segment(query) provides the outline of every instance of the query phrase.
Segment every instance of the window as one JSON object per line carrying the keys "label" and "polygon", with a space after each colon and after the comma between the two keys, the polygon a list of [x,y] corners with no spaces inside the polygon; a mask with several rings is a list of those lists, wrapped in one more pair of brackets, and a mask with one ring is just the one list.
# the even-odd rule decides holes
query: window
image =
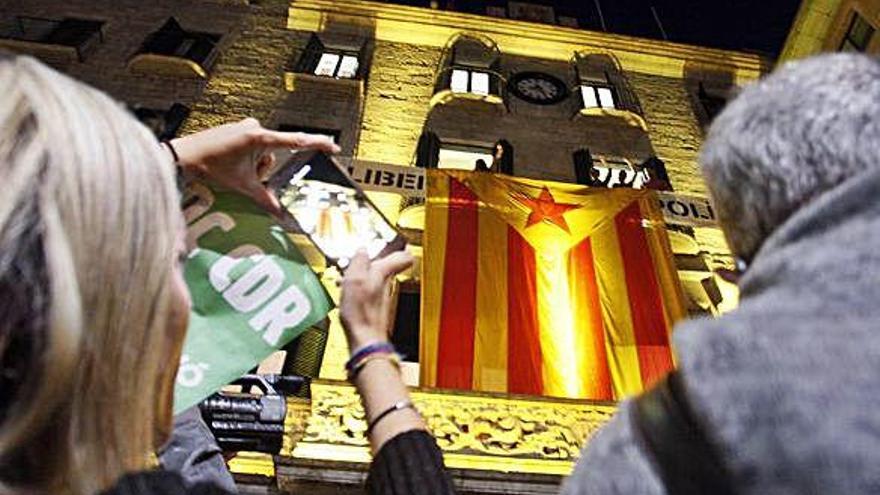
{"label": "window", "polygon": [[210,69],[217,55],[216,47],[221,37],[217,35],[208,33],[187,31],[182,28],[176,19],[172,17],[157,31],[151,34],[145,41],[137,54],[155,54],[186,59],[196,63],[205,71]]}
{"label": "window", "polygon": [[444,143],[439,150],[438,168],[443,169],[453,169],[473,171],[479,170],[488,172],[494,160],[491,148],[449,144]]}
{"label": "window", "polygon": [[514,149],[510,142],[504,139],[498,141],[492,146],[483,146],[451,142],[441,142],[440,138],[433,132],[425,130],[420,137],[416,153],[416,166],[423,168],[437,168],[492,172],[513,175],[514,171]]}
{"label": "window", "polygon": [[702,82],[700,81],[698,91],[698,98],[702,107],[706,114],[709,124],[722,111],[727,102],[727,99],[721,96],[708,92]]}
{"label": "window", "polygon": [[612,109],[617,108],[614,95],[613,87],[594,84],[584,84],[580,86],[583,104],[584,109],[599,108]]}
{"label": "window", "polygon": [[[649,172],[641,167],[634,167],[630,161],[625,158],[605,156],[592,156],[587,148],[577,151],[573,154],[576,182],[583,185],[594,187],[617,188],[627,188],[640,189],[649,183]],[[662,173],[665,177],[665,167]]]}
{"label": "window", "polygon": [[317,76],[340,79],[358,79],[361,74],[361,61],[364,44],[363,39],[345,39],[335,42],[324,43],[321,38],[313,34],[308,44],[300,57],[296,67],[296,71]]}
{"label": "window", "polygon": [[[577,52],[573,60],[581,95],[582,110],[586,110],[598,108],[623,110],[641,116],[641,109],[636,96],[623,73],[617,60],[610,55],[586,52]],[[631,119],[635,121],[639,119]]]}
{"label": "window", "polygon": [[500,54],[494,44],[489,40],[474,38],[467,36],[461,36],[455,40],[445,54],[444,68],[439,75],[436,89],[438,93],[447,90],[454,94],[471,94],[483,97],[492,95],[501,96],[502,88],[501,76],[498,72]]}
{"label": "window", "polygon": [[851,20],[840,47],[840,51],[850,51],[865,52],[870,42],[875,30],[862,16],[854,12]]}
{"label": "window", "polygon": [[463,93],[467,92],[484,96],[489,94],[490,88],[490,82],[489,74],[485,72],[475,71],[464,69],[453,69],[451,78],[450,89],[454,92],[459,93]]}
{"label": "window", "polygon": [[131,109],[135,116],[139,121],[150,129],[159,140],[165,140],[175,138],[181,126],[190,113],[190,109],[184,105],[176,103],[169,108],[165,110],[135,106]]}
{"label": "window", "polygon": [[285,124],[278,125],[278,130],[284,132],[297,132],[311,134],[328,137],[335,143],[338,144],[340,139],[341,132],[337,130],[322,128],[300,126]]}
{"label": "window", "polygon": [[347,79],[351,79],[356,76],[359,63],[357,56],[328,52],[322,53],[317,66],[314,71],[314,75]]}
{"label": "window", "polygon": [[102,28],[103,22],[99,21],[68,18],[57,20],[18,16],[0,23],[0,38],[15,40],[71,47],[76,49],[78,57],[81,61],[86,53],[93,47],[103,40]]}

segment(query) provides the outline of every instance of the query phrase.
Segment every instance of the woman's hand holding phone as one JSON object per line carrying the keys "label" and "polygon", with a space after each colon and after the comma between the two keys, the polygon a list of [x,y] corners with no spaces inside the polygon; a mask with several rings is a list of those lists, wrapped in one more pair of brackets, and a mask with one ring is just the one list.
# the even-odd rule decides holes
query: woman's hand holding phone
{"label": "woman's hand holding phone", "polygon": [[340,313],[351,353],[370,344],[387,341],[392,323],[391,307],[392,303],[391,285],[395,276],[410,267],[413,262],[413,256],[404,251],[396,251],[383,258],[371,261],[364,250],[359,250],[345,271],[341,286]]}
{"label": "woman's hand holding phone", "polygon": [[223,125],[175,139],[172,144],[178,155],[184,171],[194,176],[211,180],[221,186],[237,191],[250,197],[260,206],[276,216],[282,211],[277,198],[267,190],[261,181],[263,174],[273,167],[274,159],[271,150],[281,148],[320,150],[329,153],[338,153],[340,148],[327,137],[293,132],[280,132],[263,128],[256,119],[249,118],[238,122]]}

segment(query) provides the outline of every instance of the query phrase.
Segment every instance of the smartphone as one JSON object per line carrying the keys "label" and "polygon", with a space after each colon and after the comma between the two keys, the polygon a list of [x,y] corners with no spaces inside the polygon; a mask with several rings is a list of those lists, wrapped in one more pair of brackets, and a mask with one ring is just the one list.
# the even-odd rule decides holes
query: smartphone
{"label": "smartphone", "polygon": [[275,194],[283,208],[282,226],[294,232],[306,234],[331,264],[343,269],[349,265],[351,259],[359,249],[365,249],[370,259],[380,258],[392,252],[405,249],[407,240],[382,214],[368,198],[362,189],[332,157],[320,151],[302,151],[294,154],[270,176],[267,184],[271,192]]}

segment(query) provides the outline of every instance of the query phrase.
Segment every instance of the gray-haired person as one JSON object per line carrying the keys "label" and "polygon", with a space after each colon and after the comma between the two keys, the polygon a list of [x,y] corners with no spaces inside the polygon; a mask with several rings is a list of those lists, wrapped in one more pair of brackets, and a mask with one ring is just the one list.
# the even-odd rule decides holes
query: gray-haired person
{"label": "gray-haired person", "polygon": [[[714,482],[723,484],[711,493],[768,494],[880,494],[880,257],[880,63],[866,56],[835,54],[786,65],[762,81],[747,88],[714,121],[700,156],[702,170],[718,210],[719,220],[732,250],[746,268],[739,282],[742,302],[736,310],[718,319],[691,320],[675,328],[674,343],[678,358],[677,386],[705,453],[690,459],[670,459],[692,448],[658,449],[656,444],[678,437],[685,445],[694,440],[654,432],[651,405],[639,411],[639,400],[624,402],[614,420],[594,437],[564,489],[569,494],[651,494],[676,493]],[[706,456],[715,464],[715,480],[687,479],[705,475]]]}
{"label": "gray-haired person", "polygon": [[[612,495],[675,494],[880,494],[880,198],[880,63],[864,56],[838,54],[792,63],[746,89],[716,118],[699,159],[730,246],[745,268],[740,281],[741,305],[721,318],[692,320],[679,325],[673,335],[680,368],[653,390],[622,403],[616,417],[593,438],[562,490],[568,494]],[[375,454],[368,484],[370,493],[454,493],[435,442],[411,414],[368,413],[384,429],[370,437]],[[382,272],[372,273],[365,257],[360,277],[343,283],[342,315],[350,342],[387,338],[381,314],[386,295]],[[354,381],[360,391],[392,403],[409,398],[392,367],[375,366]]]}

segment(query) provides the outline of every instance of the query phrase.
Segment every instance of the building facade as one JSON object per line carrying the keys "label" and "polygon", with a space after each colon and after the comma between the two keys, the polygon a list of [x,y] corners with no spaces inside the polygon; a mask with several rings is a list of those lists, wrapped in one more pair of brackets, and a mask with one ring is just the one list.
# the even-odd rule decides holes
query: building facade
{"label": "building facade", "polygon": [[780,62],[806,57],[823,52],[844,51],[853,51],[874,54],[880,53],[880,36],[875,35],[880,23],[880,1],[874,0],[803,0],[780,57]]}
{"label": "building facade", "polygon": [[[497,4],[485,16],[435,8],[353,0],[164,0],[153,2],[86,0],[0,0],[0,47],[31,54],[119,99],[160,136],[169,137],[252,116],[268,127],[331,135],[352,160],[428,168],[488,168],[517,176],[606,187],[642,187],[651,180],[676,194],[705,197],[707,192],[697,167],[697,155],[707,124],[737,87],[764,74],[769,63],[755,55],[577,29],[571,19],[537,7],[533,14],[502,17]],[[610,417],[614,405],[531,397],[511,397],[423,390],[415,396],[438,436],[459,484],[470,492],[552,493],[592,431]],[[351,388],[339,382],[347,352],[339,323],[333,320],[323,366],[310,401],[292,400],[285,449],[275,460],[240,455],[236,467],[254,476],[243,478],[262,490],[296,491],[306,486],[318,493],[344,493],[340,487],[361,483],[369,457],[358,401]],[[718,313],[735,305],[735,290],[712,273],[733,263],[717,225],[669,225],[668,230],[691,313]],[[372,199],[414,239],[416,257],[422,221],[418,202],[396,194],[376,192]],[[417,340],[419,275],[416,268],[404,286],[399,317],[399,333]],[[310,258],[335,292],[334,275],[313,252]]]}

